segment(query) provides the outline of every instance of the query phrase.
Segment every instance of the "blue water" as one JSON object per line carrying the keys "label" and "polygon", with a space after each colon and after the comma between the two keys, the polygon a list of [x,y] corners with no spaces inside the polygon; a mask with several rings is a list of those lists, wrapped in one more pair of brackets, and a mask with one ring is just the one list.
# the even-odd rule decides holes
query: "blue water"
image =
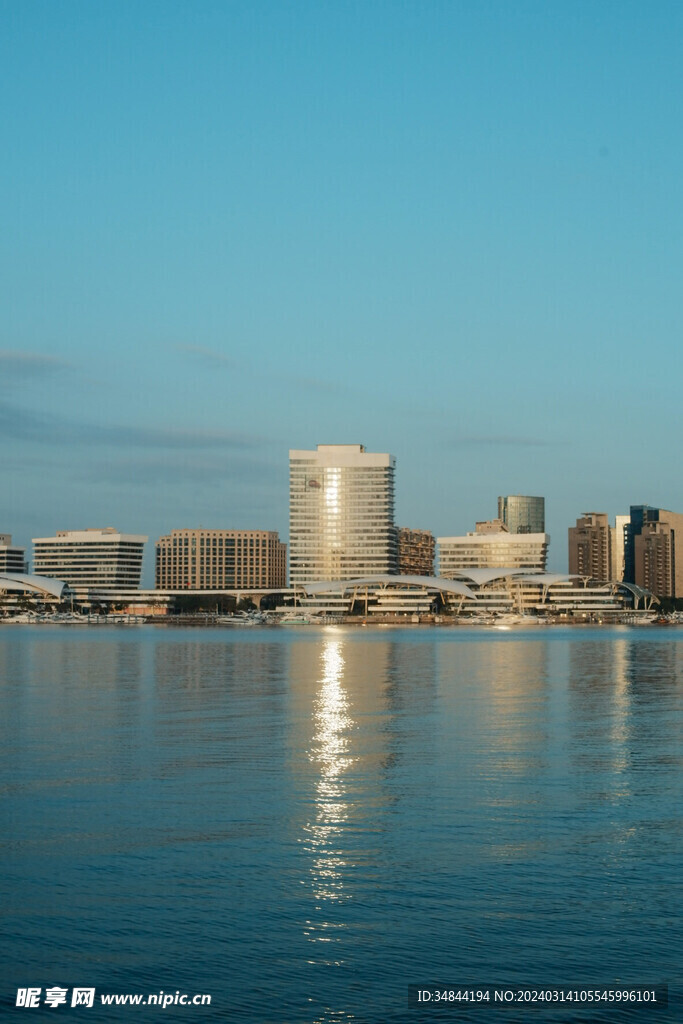
{"label": "blue water", "polygon": [[[288,1022],[547,1021],[683,1021],[681,897],[683,777],[683,631],[650,628],[497,630],[316,627],[244,630],[21,626],[0,626],[1,910],[0,1012],[9,1018],[97,1021],[138,1020]],[[453,1005],[445,1012],[408,1007],[408,983],[461,988],[671,986],[669,1009],[467,1006]],[[96,988],[95,1006],[15,1007],[17,988],[54,986]],[[101,993],[158,993],[211,994],[210,1007],[103,1007]]]}

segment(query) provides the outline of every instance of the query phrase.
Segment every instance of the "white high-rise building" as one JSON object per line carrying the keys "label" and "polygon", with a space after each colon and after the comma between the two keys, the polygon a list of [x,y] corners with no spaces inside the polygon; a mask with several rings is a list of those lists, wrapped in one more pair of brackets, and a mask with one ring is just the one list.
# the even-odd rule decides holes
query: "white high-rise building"
{"label": "white high-rise building", "polygon": [[28,568],[25,556],[25,549],[16,546],[12,544],[12,538],[10,534],[0,534],[0,572],[19,574],[27,574]]}
{"label": "white high-rise building", "polygon": [[148,538],[140,535],[126,535],[113,528],[77,531],[58,531],[55,537],[33,539],[33,570],[37,574],[63,580],[73,589],[80,587],[103,589],[138,589],[140,584],[144,544]]}
{"label": "white high-rise building", "polygon": [[397,570],[397,535],[394,523],[394,487],[395,459],[391,454],[367,452],[363,445],[318,445],[316,451],[290,450],[290,585],[326,580],[346,580],[381,574],[395,574]]}

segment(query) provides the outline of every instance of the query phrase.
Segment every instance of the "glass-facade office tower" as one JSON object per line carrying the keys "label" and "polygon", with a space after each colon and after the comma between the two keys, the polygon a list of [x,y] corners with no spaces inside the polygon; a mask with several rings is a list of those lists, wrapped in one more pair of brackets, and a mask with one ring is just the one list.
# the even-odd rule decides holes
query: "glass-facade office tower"
{"label": "glass-facade office tower", "polygon": [[290,450],[290,585],[327,580],[346,580],[381,574],[395,574],[397,570],[397,536],[394,521],[394,490],[395,458],[388,454],[367,452],[362,445],[318,445],[316,451]]}
{"label": "glass-facade office tower", "polygon": [[624,555],[624,581],[636,584],[635,553],[635,537],[641,535],[644,526],[660,521],[660,509],[645,505],[638,506],[630,506],[630,512],[629,521],[625,528]]}
{"label": "glass-facade office tower", "polygon": [[498,517],[511,534],[533,534],[545,532],[545,501],[544,497],[518,495],[498,496]]}

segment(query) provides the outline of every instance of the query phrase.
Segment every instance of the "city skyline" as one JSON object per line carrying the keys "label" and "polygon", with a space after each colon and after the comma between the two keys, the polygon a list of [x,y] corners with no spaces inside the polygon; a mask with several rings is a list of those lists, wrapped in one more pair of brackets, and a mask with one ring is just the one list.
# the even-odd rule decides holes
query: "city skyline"
{"label": "city skyline", "polygon": [[[449,576],[451,563],[459,565],[459,555],[453,563],[454,552],[467,553],[464,564],[514,568],[518,563],[540,571],[558,572],[556,565],[547,565],[552,539],[548,533],[528,533],[524,525],[516,534],[500,519],[475,522],[474,528],[460,535],[436,536],[433,532],[403,525],[385,514],[393,509],[395,458],[388,453],[367,453],[364,445],[318,445],[316,451],[290,450],[290,534],[282,541],[277,531],[243,528],[239,529],[207,526],[173,528],[168,536],[151,537],[138,535],[126,536],[114,527],[85,527],[75,531],[58,529],[48,537],[32,539],[30,547],[18,544],[9,533],[0,534],[3,568],[17,573],[19,561],[25,559],[31,573],[42,575],[44,554],[67,550],[71,537],[76,543],[109,541],[116,545],[120,539],[140,545],[139,584],[143,589],[173,589],[178,579],[159,582],[160,552],[166,551],[164,573],[174,573],[181,568],[175,548],[179,545],[187,548],[190,539],[211,557],[210,547],[216,548],[206,567],[213,566],[212,573],[218,573],[217,554],[221,554],[225,537],[233,546],[237,537],[240,544],[253,546],[256,538],[260,549],[267,543],[274,547],[266,562],[259,556],[255,563],[257,574],[272,571],[286,573],[289,586],[314,579],[354,579],[358,576],[372,575],[372,568],[401,573],[401,560],[429,560],[428,537],[431,544],[431,570],[422,568],[412,574]],[[683,515],[645,505],[630,505],[629,515],[604,513],[585,513],[565,532],[567,561],[561,573],[605,579],[618,580],[638,572],[633,564],[633,554],[624,561],[624,548],[628,541],[629,522],[635,523],[630,536],[640,532],[644,509],[651,520],[677,526]],[[311,550],[315,549],[330,525],[327,514],[318,522],[319,510],[328,508],[333,493],[336,508],[333,519],[341,514],[341,519],[333,528],[337,546],[337,556],[347,561],[350,547],[356,546],[355,568],[333,573],[325,555],[312,575],[298,565],[302,550],[309,550],[308,542],[300,549],[300,538],[295,542],[294,578],[289,578],[292,567],[291,548],[292,525],[296,519],[295,534],[299,534],[301,526],[305,535],[323,531]],[[380,502],[385,527],[395,535],[388,551],[379,556],[382,566],[366,563],[367,554],[373,551],[372,558],[379,557],[372,530],[368,533],[361,522],[366,515],[372,523],[377,510],[377,481],[368,487],[369,481],[353,484],[348,494],[342,496],[349,484],[342,481],[339,467],[348,464],[354,474],[367,472],[361,461],[368,458],[374,471],[383,466],[387,477],[379,489],[389,488]],[[499,496],[497,503],[518,501],[520,508],[536,505],[543,509],[544,498],[540,496],[509,495],[504,499]],[[313,497],[321,496],[322,502],[315,501],[302,521],[300,514],[302,488],[314,488]],[[350,528],[349,511],[354,524],[349,537],[339,531],[342,519]],[[594,544],[594,550],[578,554],[576,545],[584,543]],[[495,557],[484,556],[488,543],[497,546]],[[63,570],[57,569],[46,575],[69,577]],[[323,481],[323,474],[328,472],[332,466],[333,479]],[[598,530],[607,531],[604,537],[590,532]],[[251,577],[254,570],[247,570],[246,564],[242,571]],[[208,589],[215,589],[219,581],[214,579]],[[358,544],[364,553],[358,562]],[[370,506],[364,507],[372,491]],[[230,589],[226,580],[220,585]],[[680,580],[676,589],[681,590]]]}
{"label": "city skyline", "polygon": [[[0,119],[5,144],[0,176],[6,198],[2,250],[3,330],[0,340],[0,435],[5,450],[0,526],[21,547],[58,529],[110,526],[156,538],[182,527],[276,530],[287,541],[287,449],[356,441],[396,454],[396,522],[442,536],[461,535],[495,515],[498,495],[544,495],[551,570],[566,568],[566,530],[586,508],[622,515],[637,503],[683,509],[678,462],[681,310],[677,292],[681,252],[679,173],[683,144],[675,126],[682,74],[677,52],[683,10],[666,1],[652,11],[632,2],[579,14],[572,6],[504,5],[203,4],[71,5],[59,8],[37,1],[5,8],[0,45],[8,95]],[[649,364],[667,367],[649,382]]]}

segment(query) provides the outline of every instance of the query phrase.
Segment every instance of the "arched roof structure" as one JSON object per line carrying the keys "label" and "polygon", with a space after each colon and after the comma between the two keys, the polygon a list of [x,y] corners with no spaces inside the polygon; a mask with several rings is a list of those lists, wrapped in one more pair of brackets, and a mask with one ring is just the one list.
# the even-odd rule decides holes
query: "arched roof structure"
{"label": "arched roof structure", "polygon": [[552,573],[521,568],[474,568],[457,571],[457,579],[443,577],[400,575],[379,575],[340,581],[336,580],[318,581],[297,585],[294,589],[308,598],[350,594],[354,596],[371,588],[376,592],[411,588],[469,599],[477,603],[487,594],[489,583],[506,580],[511,584],[533,584],[542,588],[544,603],[549,589],[555,585],[582,581],[587,594],[596,592],[615,593],[621,586],[633,595],[637,606],[638,600],[657,600],[654,596],[636,585],[613,581],[590,581],[588,577],[575,574]]}
{"label": "arched roof structure", "polygon": [[350,590],[357,590],[369,586],[384,588],[411,587],[474,598],[475,594],[463,583],[451,579],[426,576],[396,575],[386,574],[341,581],[318,581],[301,585],[301,589],[309,596],[333,593],[344,593]]}
{"label": "arched roof structure", "polygon": [[16,574],[0,573],[0,591],[12,590],[52,597],[60,599],[67,585],[64,581],[47,577],[28,574]]}
{"label": "arched roof structure", "polygon": [[645,607],[650,607],[653,602],[660,603],[659,599],[651,592],[637,585],[623,581],[618,581],[610,585],[617,588],[622,587],[627,590],[633,595],[636,608],[639,600],[643,599]]}

